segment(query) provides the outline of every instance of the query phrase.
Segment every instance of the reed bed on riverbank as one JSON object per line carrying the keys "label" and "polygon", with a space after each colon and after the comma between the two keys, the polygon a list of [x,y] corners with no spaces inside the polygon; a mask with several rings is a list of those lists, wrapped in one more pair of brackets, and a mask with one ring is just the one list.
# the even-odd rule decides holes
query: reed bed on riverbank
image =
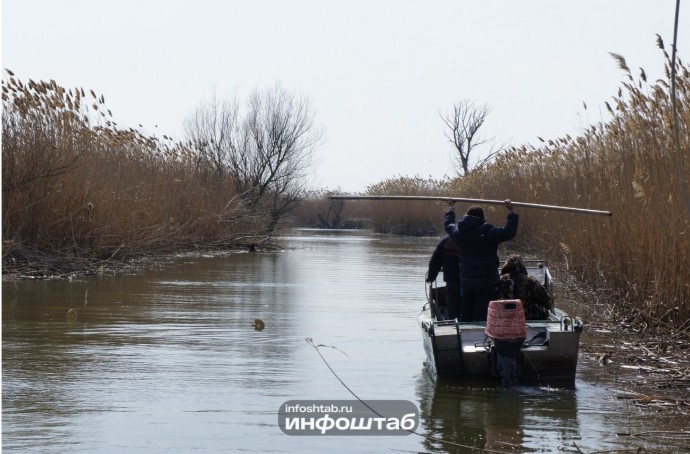
{"label": "reed bed on riverbank", "polygon": [[[387,201],[369,203],[372,225],[376,232],[419,236],[438,235],[443,233],[442,213],[440,214],[438,205],[422,201]],[[433,196],[446,196],[450,188],[450,180],[427,179],[417,176],[412,178],[404,177],[399,177],[386,180],[368,187],[366,191],[367,195]]]}
{"label": "reed bed on riverbank", "polygon": [[290,219],[295,226],[313,228],[340,229],[362,229],[371,228],[371,217],[369,204],[355,201],[330,200],[328,196],[341,194],[341,191],[325,190],[310,191],[291,214]]}
{"label": "reed bed on riverbank", "polygon": [[[678,64],[677,90],[680,146],[677,154],[673,142],[673,123],[669,85],[665,80],[648,83],[643,70],[638,78],[634,78],[622,57],[616,57],[627,78],[611,103],[605,103],[612,119],[593,126],[578,138],[566,137],[546,142],[538,148],[522,147],[510,150],[490,166],[478,170],[456,182],[454,193],[469,197],[498,198],[510,197],[515,200],[558,205],[611,210],[612,218],[595,217],[522,209],[520,236],[530,242],[536,250],[544,251],[564,262],[585,281],[598,287],[615,289],[617,308],[637,322],[670,334],[679,331],[690,333],[690,288],[687,277],[690,273],[690,219],[680,187],[682,179],[688,180],[690,164],[690,73],[687,66]],[[670,77],[670,62],[667,55],[666,72]],[[679,173],[680,164],[686,169],[683,175]]]}
{"label": "reed bed on riverbank", "polygon": [[[329,191],[324,190],[311,192],[300,204],[291,217],[295,225],[322,228],[368,228],[378,233],[416,236],[443,235],[443,210],[446,205],[442,203],[432,204],[421,201],[398,201],[372,202],[364,200],[329,200],[330,195],[343,195],[342,191]],[[452,184],[450,179],[440,180],[430,178],[398,176],[369,186],[364,195],[439,196],[446,197],[449,193]]]}
{"label": "reed bed on riverbank", "polygon": [[[22,82],[9,73],[3,83],[3,145],[2,160],[3,268],[38,274],[60,274],[74,269],[84,271],[86,261],[118,261],[148,253],[169,252],[197,247],[219,247],[259,241],[263,219],[244,208],[231,186],[215,179],[213,173],[188,147],[165,136],[159,137],[150,136],[132,128],[120,129],[114,121],[103,97],[79,88],[67,90],[53,82]],[[34,269],[21,269],[23,262]]]}

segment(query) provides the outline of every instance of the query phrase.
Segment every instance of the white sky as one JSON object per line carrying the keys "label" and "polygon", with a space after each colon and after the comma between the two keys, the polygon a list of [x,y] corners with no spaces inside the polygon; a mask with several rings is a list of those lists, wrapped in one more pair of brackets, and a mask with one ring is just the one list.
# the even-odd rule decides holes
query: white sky
{"label": "white sky", "polygon": [[[465,97],[492,110],[483,129],[485,138],[495,137],[494,145],[538,143],[537,135],[546,139],[579,134],[586,125],[605,119],[603,102],[614,96],[624,76],[608,53],[622,54],[637,77],[638,67],[643,67],[652,81],[662,76],[663,56],[656,47],[655,32],[660,34],[671,52],[675,0],[473,0],[339,0],[2,0],[2,66],[11,69],[20,79],[54,80],[66,87],[82,87],[103,94],[120,127],[143,125],[146,133],[183,138],[183,122],[198,105],[214,93],[224,96],[244,96],[254,89],[272,86],[277,82],[310,98],[325,134],[314,169],[313,186],[358,191],[384,179],[401,175],[439,178],[454,173],[449,145],[438,113]],[[678,50],[682,60],[690,59],[690,4],[681,4]]]}

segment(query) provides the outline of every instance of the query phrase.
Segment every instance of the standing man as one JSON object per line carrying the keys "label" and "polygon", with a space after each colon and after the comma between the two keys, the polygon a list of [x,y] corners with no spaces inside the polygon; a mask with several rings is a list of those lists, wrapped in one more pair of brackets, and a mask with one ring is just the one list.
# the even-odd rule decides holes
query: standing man
{"label": "standing man", "polygon": [[505,227],[498,227],[486,222],[484,211],[480,206],[471,206],[456,226],[454,201],[448,200],[449,209],[445,216],[444,224],[446,232],[457,243],[460,254],[460,271],[461,305],[460,321],[486,321],[489,302],[496,297],[496,289],[499,279],[499,259],[497,253],[499,244],[515,237],[517,232],[518,222],[518,214],[513,212],[513,206],[510,200],[506,199],[503,203],[505,207],[509,211]]}
{"label": "standing man", "polygon": [[431,257],[428,268],[426,282],[431,283],[436,279],[440,271],[443,270],[443,279],[445,283],[445,293],[447,309],[448,309],[447,315],[448,319],[460,318],[460,284],[459,261],[459,250],[454,240],[449,236],[445,236],[438,244]]}

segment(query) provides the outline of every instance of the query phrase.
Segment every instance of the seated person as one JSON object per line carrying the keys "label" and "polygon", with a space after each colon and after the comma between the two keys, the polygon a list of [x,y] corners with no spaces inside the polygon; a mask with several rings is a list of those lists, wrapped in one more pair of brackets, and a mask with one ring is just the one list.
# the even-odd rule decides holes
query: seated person
{"label": "seated person", "polygon": [[439,304],[445,305],[446,314],[437,314],[437,318],[441,320],[446,317],[449,319],[454,319],[460,316],[460,283],[459,260],[459,250],[454,240],[449,236],[445,236],[438,244],[433,253],[429,262],[426,283],[434,282],[442,269],[443,273],[443,279],[445,283],[445,299],[439,299]]}
{"label": "seated person", "polygon": [[501,275],[498,287],[498,297],[501,299],[522,299],[526,320],[543,320],[548,318],[548,311],[552,308],[549,294],[545,287],[535,278],[529,274],[520,255],[515,254],[510,256],[506,261],[500,272]]}

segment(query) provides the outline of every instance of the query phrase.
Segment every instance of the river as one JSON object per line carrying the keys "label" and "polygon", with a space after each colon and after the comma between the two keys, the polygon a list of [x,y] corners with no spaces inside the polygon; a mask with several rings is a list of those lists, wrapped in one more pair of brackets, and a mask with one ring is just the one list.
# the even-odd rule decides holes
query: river
{"label": "river", "polygon": [[[640,408],[619,397],[615,384],[600,381],[597,361],[580,359],[575,389],[526,388],[502,389],[491,384],[469,386],[435,381],[424,367],[425,357],[416,318],[424,300],[424,272],[437,239],[388,237],[359,232],[297,230],[282,239],[285,250],[274,252],[187,255],[133,274],[57,280],[3,282],[2,293],[2,449],[6,453],[188,452],[331,452],[474,452],[468,446],[500,452],[584,452],[645,449],[671,453],[683,449],[659,437],[632,437],[627,434],[688,428],[689,422]],[[405,436],[292,436],[284,434],[278,426],[278,411],[285,401],[354,400],[346,386],[364,400],[403,400],[412,402],[421,412],[417,433]],[[256,318],[266,323],[263,331],[253,328]],[[305,339],[324,345],[317,351]],[[577,307],[564,308],[577,316]]]}

